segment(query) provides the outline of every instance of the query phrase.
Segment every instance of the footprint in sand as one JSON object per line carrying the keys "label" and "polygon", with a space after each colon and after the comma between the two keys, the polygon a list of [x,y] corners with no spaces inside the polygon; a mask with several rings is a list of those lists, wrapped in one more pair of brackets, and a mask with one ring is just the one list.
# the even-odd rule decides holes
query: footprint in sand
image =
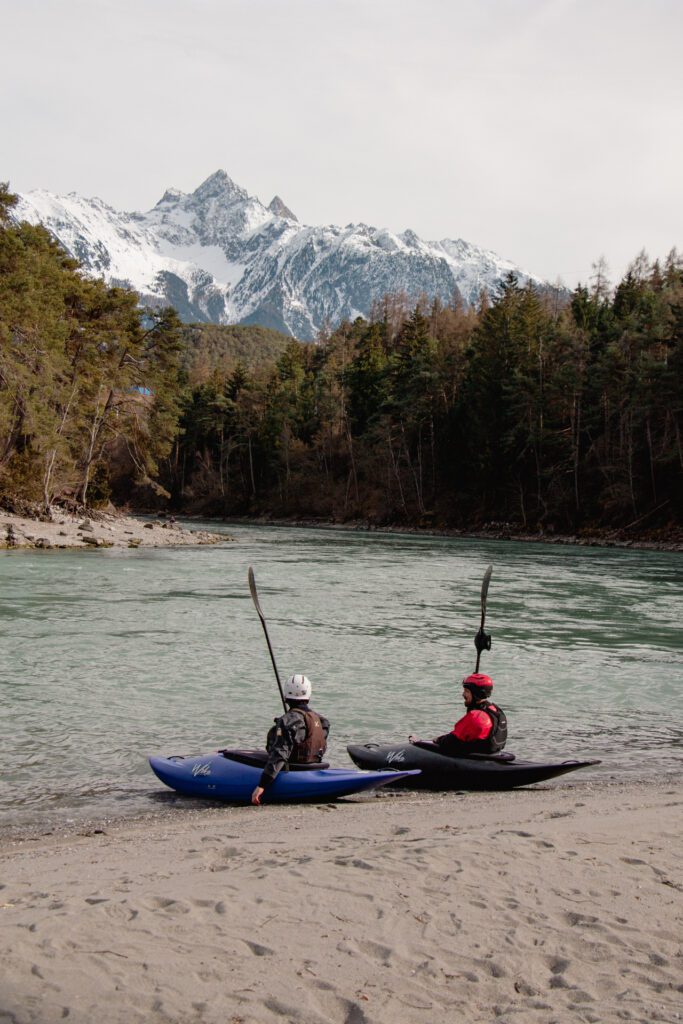
{"label": "footprint in sand", "polygon": [[508,973],[506,969],[499,963],[493,960],[491,961],[486,961],[483,966],[492,977],[497,979],[506,977]]}
{"label": "footprint in sand", "polygon": [[378,960],[382,963],[388,963],[394,952],[392,948],[370,940],[360,941],[358,945],[361,951]]}
{"label": "footprint in sand", "polygon": [[586,1003],[595,1001],[595,997],[584,990],[572,987],[571,996],[569,1000],[570,1007],[581,1006]]}
{"label": "footprint in sand", "polygon": [[493,839],[499,836],[514,836],[522,838],[534,838],[534,834],[524,830],[508,829],[500,829],[491,834]]}
{"label": "footprint in sand", "polygon": [[115,921],[120,921],[125,923],[129,923],[139,916],[138,910],[134,909],[127,905],[127,901],[123,900],[118,904],[112,904],[103,908],[105,915],[109,918]]}
{"label": "footprint in sand", "polygon": [[159,897],[153,897],[150,901],[150,905],[149,909],[156,910],[160,910],[166,913],[175,915],[188,913],[190,908],[182,902],[171,898]]}
{"label": "footprint in sand", "polygon": [[549,985],[549,989],[567,989],[571,987],[563,975],[553,975],[550,980]]}
{"label": "footprint in sand", "polygon": [[220,859],[215,861],[209,865],[209,870],[213,872],[224,871],[236,866],[232,862],[238,859],[243,859],[243,851],[237,847],[231,846],[223,850],[211,849],[212,854],[217,854]]}
{"label": "footprint in sand", "polygon": [[220,851],[220,855],[222,859],[233,859],[243,854],[243,851],[239,848],[234,846],[230,846]]}
{"label": "footprint in sand", "polygon": [[216,902],[215,900],[207,899],[194,899],[192,902],[193,906],[202,909],[210,908],[217,914],[222,915],[226,913],[226,907],[223,901]]}
{"label": "footprint in sand", "polygon": [[[345,1024],[367,1024],[367,1018],[364,1011],[358,1003],[337,995],[332,986],[315,981],[314,986],[318,993],[316,1000],[320,1009],[320,1015],[318,1019],[326,1021],[341,1021]],[[299,1009],[291,1019],[295,1020],[301,1020],[301,1013]]]}
{"label": "footprint in sand", "polygon": [[375,866],[360,858],[354,858],[336,857],[334,863],[339,866],[348,867],[349,866],[366,870],[376,870]]}
{"label": "footprint in sand", "polygon": [[290,1006],[275,998],[269,998],[264,1001],[264,1007],[278,1016],[287,1017],[293,1020],[298,1020],[300,1013],[300,1007]]}
{"label": "footprint in sand", "polygon": [[[538,995],[538,990],[534,988],[525,981],[523,980],[518,980],[514,982],[514,990],[518,993],[525,996],[530,997]],[[545,1008],[549,1009],[551,1007],[545,1005],[541,1008]]]}
{"label": "footprint in sand", "polygon": [[254,955],[258,957],[270,956],[274,955],[274,950],[270,948],[248,940],[242,940]]}
{"label": "footprint in sand", "polygon": [[567,921],[570,926],[597,927],[601,927],[596,916],[583,914],[575,912],[568,912],[565,916]]}

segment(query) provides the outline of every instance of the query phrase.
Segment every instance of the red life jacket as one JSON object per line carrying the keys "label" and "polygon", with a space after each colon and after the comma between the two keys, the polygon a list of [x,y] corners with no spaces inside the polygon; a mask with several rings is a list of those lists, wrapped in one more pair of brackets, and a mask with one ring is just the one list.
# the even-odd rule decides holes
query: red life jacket
{"label": "red life jacket", "polygon": [[488,752],[493,753],[503,749],[507,738],[507,721],[503,710],[491,703],[487,703],[484,707],[470,709],[453,727],[452,734],[457,740],[470,744],[476,743],[481,752]]}

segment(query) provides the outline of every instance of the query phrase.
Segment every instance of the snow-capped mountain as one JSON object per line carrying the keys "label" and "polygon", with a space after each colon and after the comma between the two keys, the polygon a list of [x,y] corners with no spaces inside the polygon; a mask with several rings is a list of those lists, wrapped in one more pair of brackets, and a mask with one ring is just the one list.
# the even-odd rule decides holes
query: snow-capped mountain
{"label": "snow-capped mountain", "polygon": [[450,301],[457,289],[466,305],[476,301],[483,287],[492,290],[510,270],[522,280],[543,283],[506,260],[461,240],[423,241],[410,229],[400,234],[360,224],[315,227],[302,225],[278,195],[266,206],[218,170],[189,195],[171,188],[148,213],[120,213],[99,199],[85,199],[74,193],[61,197],[40,189],[20,196],[15,218],[45,225],[90,274],[137,290],[144,305],[174,305],[184,320],[223,323],[252,323],[272,327],[303,339],[313,339],[321,327],[369,313],[373,303],[387,293],[402,291],[415,298],[423,294]]}

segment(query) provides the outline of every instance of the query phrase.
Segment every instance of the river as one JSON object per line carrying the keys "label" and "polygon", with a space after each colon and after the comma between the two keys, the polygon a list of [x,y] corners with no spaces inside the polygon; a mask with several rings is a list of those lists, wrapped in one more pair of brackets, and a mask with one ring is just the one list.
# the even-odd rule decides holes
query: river
{"label": "river", "polygon": [[428,737],[447,731],[462,712],[460,680],[474,668],[482,576],[488,564],[493,565],[486,624],[494,639],[480,666],[495,679],[495,697],[509,716],[508,748],[524,759],[602,758],[602,765],[584,771],[580,778],[607,781],[658,780],[683,771],[683,560],[679,553],[575,547],[340,530],[201,523],[202,528],[223,529],[235,539],[215,547],[57,552],[9,551],[0,553],[0,707],[5,765],[0,786],[0,811],[4,827],[51,827],[67,822],[128,817],[153,811],[166,792],[147,767],[146,754],[199,752],[226,746],[260,746],[280,702],[261,626],[250,598],[246,572],[252,564],[281,676],[303,670],[314,682],[313,702],[332,722],[328,760],[347,765],[346,743],[405,738],[410,731]]}

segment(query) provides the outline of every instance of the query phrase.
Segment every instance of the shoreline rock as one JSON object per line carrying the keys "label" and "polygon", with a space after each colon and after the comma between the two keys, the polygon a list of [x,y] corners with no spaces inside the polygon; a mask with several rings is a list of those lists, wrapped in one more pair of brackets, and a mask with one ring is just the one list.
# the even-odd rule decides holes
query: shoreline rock
{"label": "shoreline rock", "polygon": [[189,529],[171,518],[145,521],[119,513],[100,512],[77,515],[55,506],[52,521],[23,516],[0,509],[0,549],[10,550],[23,549],[62,550],[115,548],[166,547],[210,545],[233,540],[229,535]]}

